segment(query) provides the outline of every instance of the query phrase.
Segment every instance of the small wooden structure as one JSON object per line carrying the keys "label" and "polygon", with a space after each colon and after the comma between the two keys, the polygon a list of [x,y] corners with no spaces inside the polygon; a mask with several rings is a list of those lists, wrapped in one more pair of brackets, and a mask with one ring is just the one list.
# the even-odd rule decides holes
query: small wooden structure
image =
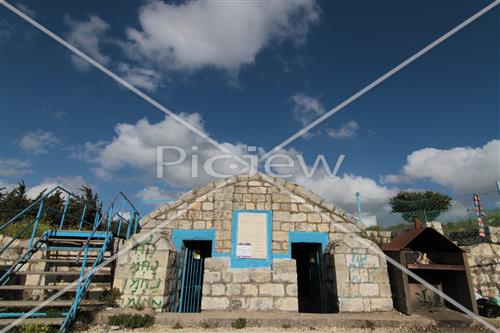
{"label": "small wooden structure", "polygon": [[[477,304],[475,300],[474,291],[467,261],[466,253],[459,247],[433,228],[418,228],[402,233],[391,242],[383,247],[384,252],[399,263],[443,292],[471,311],[477,314]],[[388,269],[394,303],[394,307],[399,311],[407,315],[412,314],[417,306],[422,305],[432,306],[439,303],[456,310],[456,308],[430,291],[423,291],[424,287],[418,282],[393,265],[389,264]]]}

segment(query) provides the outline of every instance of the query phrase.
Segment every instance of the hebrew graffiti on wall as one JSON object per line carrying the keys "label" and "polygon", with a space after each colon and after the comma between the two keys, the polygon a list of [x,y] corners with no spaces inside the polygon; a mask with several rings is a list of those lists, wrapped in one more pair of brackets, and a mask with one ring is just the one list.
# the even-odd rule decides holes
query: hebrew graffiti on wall
{"label": "hebrew graffiti on wall", "polygon": [[163,305],[164,280],[159,274],[160,271],[165,272],[165,267],[161,268],[160,262],[166,251],[158,251],[155,243],[153,243],[153,234],[148,239],[139,244],[130,251],[128,257],[128,267],[126,267],[131,274],[130,278],[123,279],[121,287],[122,299],[122,306],[133,307],[150,307],[154,309],[161,309]]}

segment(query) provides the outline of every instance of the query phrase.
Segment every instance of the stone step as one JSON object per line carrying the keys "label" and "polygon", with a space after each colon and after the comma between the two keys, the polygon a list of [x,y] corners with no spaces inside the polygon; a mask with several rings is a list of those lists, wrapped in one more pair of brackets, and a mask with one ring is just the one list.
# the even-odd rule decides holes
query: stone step
{"label": "stone step", "polygon": [[[75,242],[84,243],[89,239],[87,238],[63,238],[51,237],[46,240],[48,242]],[[94,238],[96,239],[92,239],[88,242],[97,242],[104,243],[104,239],[100,238]]]}
{"label": "stone step", "polygon": [[[0,300],[0,307],[16,308],[16,307],[20,308],[29,307],[31,308],[40,305],[42,301],[28,300]],[[73,303],[73,299],[69,300],[55,300],[51,302],[44,307],[70,307]],[[80,306],[99,306],[105,304],[103,301],[97,300],[87,300],[85,299],[80,301]]]}
{"label": "stone step", "polygon": [[[8,285],[0,286],[0,291],[5,290],[61,290],[65,288],[71,284],[59,284],[57,285]],[[111,289],[110,283],[90,283],[89,288],[88,286],[87,291],[105,291]],[[76,284],[71,286],[70,291],[72,291],[79,286]]]}
{"label": "stone step", "polygon": [[[29,260],[29,263],[39,263],[44,262],[50,264],[59,264],[68,265],[73,264],[81,266],[82,262],[82,256],[80,256],[80,258],[79,262],[76,261],[76,257],[73,259],[48,259],[44,258],[32,259]],[[95,260],[95,258],[91,258],[87,257],[87,265],[92,264]],[[109,258],[104,258],[103,261],[104,261]]]}
{"label": "stone step", "polygon": [[[61,325],[65,318],[61,317],[56,317],[58,318],[30,318],[24,319],[21,325],[37,324],[53,326],[57,326]],[[0,319],[0,327],[10,325],[8,324],[12,323],[18,319],[19,318],[3,318],[5,319]]]}
{"label": "stone step", "polygon": [[[78,275],[80,274],[80,270],[76,270],[72,271],[19,271],[14,274],[19,275],[36,275],[55,276],[71,276]],[[111,275],[111,274],[110,270],[107,270],[101,269],[95,271],[94,275]],[[90,271],[90,269],[86,269],[85,272],[86,273]]]}
{"label": "stone step", "polygon": [[[63,251],[78,252],[83,249],[82,248],[81,246],[70,246],[72,245],[67,246],[61,245],[63,246],[55,245],[48,245],[50,246],[40,248],[40,251]],[[98,252],[102,250],[103,249],[99,246],[95,247],[89,247],[88,250],[90,252]],[[109,254],[109,250],[105,252]],[[83,250],[81,255],[82,257],[83,255]]]}

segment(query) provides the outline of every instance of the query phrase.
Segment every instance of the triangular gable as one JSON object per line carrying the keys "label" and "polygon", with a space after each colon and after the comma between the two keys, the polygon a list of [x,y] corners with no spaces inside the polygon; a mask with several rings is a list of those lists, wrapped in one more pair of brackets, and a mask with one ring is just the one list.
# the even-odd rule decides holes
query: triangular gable
{"label": "triangular gable", "polygon": [[291,194],[301,198],[310,203],[335,214],[342,217],[346,222],[351,223],[362,229],[364,226],[357,223],[357,219],[353,216],[317,195],[301,186],[277,177],[272,177],[257,172],[255,175],[243,175],[230,177],[225,179],[212,182],[194,189],[183,194],[173,202],[166,203],[162,205],[143,218],[140,223],[142,225],[161,216],[171,209],[176,208],[186,203],[191,202],[201,196],[206,194],[210,191],[215,188],[221,189],[241,181],[255,180],[268,183],[272,186],[282,186],[292,193]]}

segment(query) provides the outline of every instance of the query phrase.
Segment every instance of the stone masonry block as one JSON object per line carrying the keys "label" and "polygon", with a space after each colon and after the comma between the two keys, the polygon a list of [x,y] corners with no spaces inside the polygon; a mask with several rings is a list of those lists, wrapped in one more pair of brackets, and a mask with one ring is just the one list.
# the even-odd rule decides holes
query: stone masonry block
{"label": "stone masonry block", "polygon": [[273,272],[273,282],[292,283],[297,283],[297,273],[295,272]]}
{"label": "stone masonry block", "polygon": [[282,297],[275,299],[274,307],[276,310],[283,311],[298,312],[298,298],[296,297]]}
{"label": "stone masonry block", "polygon": [[233,272],[233,281],[236,283],[245,283],[250,281],[250,276],[251,272],[252,271],[244,269],[246,270],[238,270]]}
{"label": "stone masonry block", "polygon": [[272,262],[272,268],[273,272],[294,271],[296,271],[296,261],[293,259],[274,259]]}
{"label": "stone masonry block", "polygon": [[245,284],[241,287],[243,287],[243,296],[257,296],[258,294],[258,289],[257,285],[251,284]]}
{"label": "stone masonry block", "polygon": [[253,311],[265,311],[272,310],[273,308],[273,298],[271,297],[250,297],[252,298],[248,298],[248,310]]}
{"label": "stone masonry block", "polygon": [[202,310],[209,311],[220,310],[224,310],[228,309],[229,305],[229,299],[225,297],[202,297]]}
{"label": "stone masonry block", "polygon": [[285,292],[283,284],[261,284],[263,285],[259,285],[259,295],[266,296],[277,296],[281,297],[285,295]]}
{"label": "stone masonry block", "polygon": [[204,275],[203,279],[204,281],[202,282],[211,284],[213,283],[220,282],[221,280],[221,272],[205,272]]}
{"label": "stone masonry block", "polygon": [[339,312],[364,312],[364,303],[362,298],[339,298]]}
{"label": "stone masonry block", "polygon": [[286,295],[288,296],[297,297],[298,295],[298,288],[297,284],[290,284],[286,286]]}
{"label": "stone masonry block", "polygon": [[359,284],[359,290],[360,294],[362,297],[369,296],[378,296],[379,294],[379,285],[374,283],[363,283]]}
{"label": "stone masonry block", "polygon": [[223,271],[228,269],[229,265],[229,259],[227,258],[206,258],[205,261],[205,270],[212,271]]}
{"label": "stone masonry block", "polygon": [[251,279],[253,282],[262,283],[271,282],[271,271],[267,269],[257,269],[259,270],[255,270],[251,271],[250,275]]}

